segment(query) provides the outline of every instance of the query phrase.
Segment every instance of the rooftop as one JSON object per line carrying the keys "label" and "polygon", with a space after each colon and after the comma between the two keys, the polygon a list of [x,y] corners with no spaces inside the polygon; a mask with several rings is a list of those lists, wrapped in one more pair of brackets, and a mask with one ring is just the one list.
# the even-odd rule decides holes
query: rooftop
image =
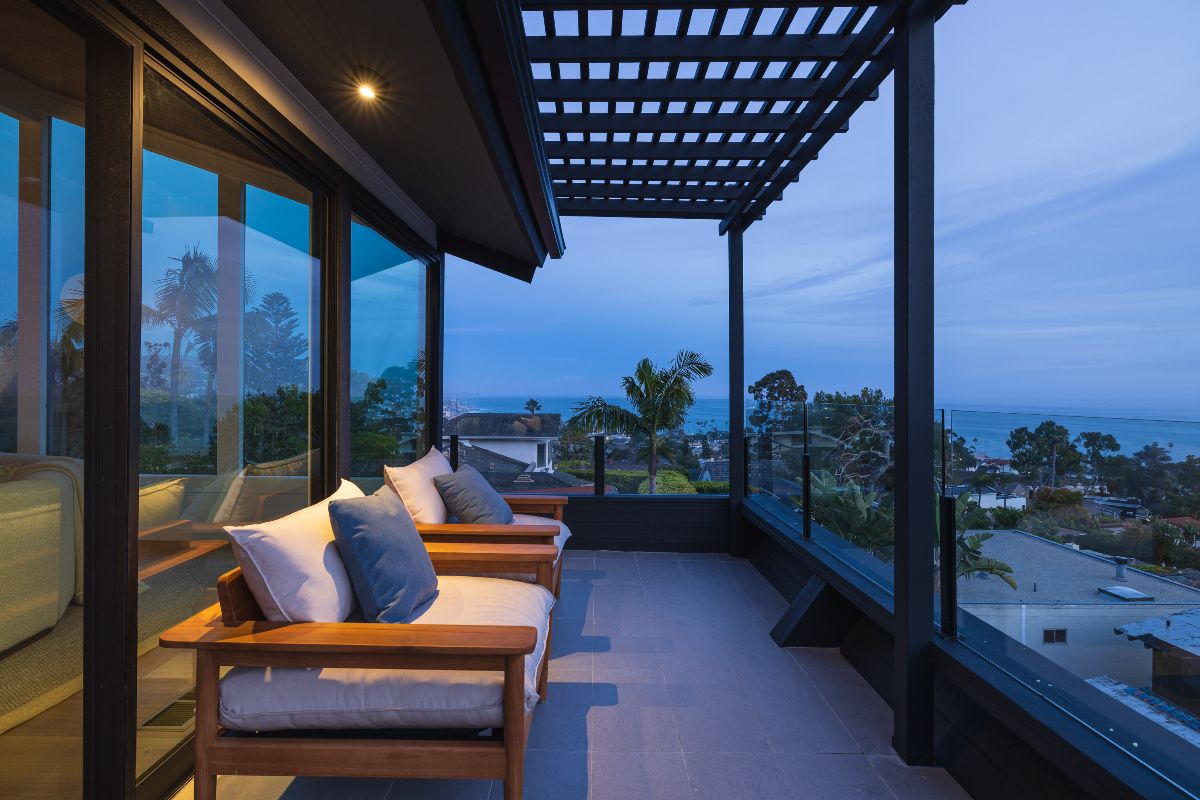
{"label": "rooftop", "polygon": [[445,434],[493,438],[558,438],[562,429],[561,415],[556,413],[544,414],[529,414],[486,412],[469,412],[445,420]]}
{"label": "rooftop", "polygon": [[[792,800],[799,797],[836,799],[857,796],[894,800],[959,800],[969,797],[942,768],[906,767],[891,750],[892,713],[866,682],[834,649],[778,649],[768,634],[787,603],[748,562],[724,555],[567,551],[561,604],[556,611],[548,702],[537,707],[527,754],[525,800],[643,800]],[[263,799],[337,796],[343,800],[485,800],[499,797],[500,785],[476,781],[356,780],[220,777],[219,796]],[[191,797],[189,785],[178,797]]]}
{"label": "rooftop", "polygon": [[1139,601],[1139,605],[1175,603],[1200,603],[1200,591],[1177,582],[1128,567],[1124,583],[1115,579],[1115,564],[1111,559],[1084,552],[1019,530],[990,531],[995,535],[982,546],[984,555],[1003,561],[1014,568],[1013,576],[1019,586],[1015,591],[998,578],[959,578],[959,596],[962,603],[1084,604],[1122,604],[1126,602],[1100,592],[1100,588],[1118,585],[1133,589],[1153,597],[1154,601]]}

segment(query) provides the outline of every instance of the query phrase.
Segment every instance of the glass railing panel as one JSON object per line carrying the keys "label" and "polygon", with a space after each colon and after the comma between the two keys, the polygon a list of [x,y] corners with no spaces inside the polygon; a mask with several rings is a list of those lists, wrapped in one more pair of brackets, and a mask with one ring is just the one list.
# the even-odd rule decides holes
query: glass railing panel
{"label": "glass railing panel", "polygon": [[895,540],[894,485],[894,407],[888,404],[836,403],[814,403],[809,407],[808,436],[812,467],[811,483],[813,523],[846,543],[837,547],[836,553],[884,587],[891,587]]}
{"label": "glass railing panel", "polygon": [[450,399],[445,403],[442,449],[450,457],[479,471],[498,492],[507,493],[579,494],[592,492],[592,459],[593,441],[590,431],[564,427],[570,415],[570,405],[560,398],[472,397]]}
{"label": "glass railing panel", "polygon": [[[1167,776],[1187,774],[1181,764],[1200,754],[1180,746],[1200,748],[1200,529],[1200,422],[956,410],[950,413],[951,428],[962,449],[950,488],[959,498],[958,527],[968,546],[960,555],[957,585],[961,639],[1048,699]],[[1065,672],[1086,683],[1060,679]]]}

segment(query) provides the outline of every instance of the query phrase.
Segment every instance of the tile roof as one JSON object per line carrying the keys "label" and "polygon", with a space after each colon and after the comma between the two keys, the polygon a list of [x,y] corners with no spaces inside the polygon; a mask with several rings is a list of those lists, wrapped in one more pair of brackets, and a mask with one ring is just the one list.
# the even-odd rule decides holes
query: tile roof
{"label": "tile roof", "polygon": [[562,429],[562,419],[560,414],[531,414],[484,412],[470,412],[445,420],[445,435],[458,434],[456,435],[496,438],[558,438]]}

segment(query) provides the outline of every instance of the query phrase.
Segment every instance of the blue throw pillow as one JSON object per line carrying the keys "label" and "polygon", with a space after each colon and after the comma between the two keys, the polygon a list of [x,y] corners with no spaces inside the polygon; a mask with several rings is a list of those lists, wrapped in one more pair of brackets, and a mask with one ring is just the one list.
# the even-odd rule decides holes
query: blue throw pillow
{"label": "blue throw pillow", "polygon": [[459,522],[467,524],[512,524],[513,512],[503,498],[478,471],[468,465],[462,465],[454,474],[437,476],[432,481],[442,497],[451,515],[457,518]]}
{"label": "blue throw pillow", "polygon": [[383,487],[371,496],[329,502],[329,513],[336,543],[366,620],[395,623],[403,622],[437,595],[438,581],[427,551],[403,502],[390,487]]}

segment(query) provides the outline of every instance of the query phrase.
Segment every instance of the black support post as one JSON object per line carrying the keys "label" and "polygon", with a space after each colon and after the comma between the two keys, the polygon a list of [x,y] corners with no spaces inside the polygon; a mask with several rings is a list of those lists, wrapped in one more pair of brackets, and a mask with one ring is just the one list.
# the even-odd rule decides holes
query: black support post
{"label": "black support post", "polygon": [[444,347],[444,312],[445,256],[442,252],[426,269],[426,340],[424,356],[426,417],[424,450],[434,447],[440,448],[442,444],[444,391],[443,382]]}
{"label": "black support post", "polygon": [[460,443],[458,434],[451,434],[449,437],[449,459],[452,470],[457,471],[460,463]]}
{"label": "black support post", "polygon": [[352,197],[345,187],[326,193],[321,199],[319,207],[323,285],[322,300],[321,382],[320,393],[322,415],[320,473],[314,486],[314,499],[327,496],[336,490],[341,478],[350,476],[350,329],[351,297],[350,238]]}
{"label": "black support post", "polygon": [[893,41],[895,60],[895,260],[894,290],[896,473],[894,688],[894,749],[910,765],[933,763],[933,687],[931,657],[934,608],[933,571],[934,527],[933,403],[934,129],[934,5],[926,0],[916,0],[901,14]]}
{"label": "black support post", "polygon": [[85,368],[84,517],[83,756],[85,798],[132,798],[134,789],[136,700],[138,455],[141,330],[142,47],[99,25],[89,25],[86,52],[85,216],[85,302],[88,325],[84,361]]}
{"label": "black support post", "polygon": [[746,492],[746,457],[744,424],[745,414],[743,275],[743,231],[739,226],[728,230],[728,287],[729,309],[728,315],[729,335],[728,359],[729,369],[729,442],[728,446],[730,489],[730,551],[734,556],[744,555],[742,505]]}
{"label": "black support post", "polygon": [[605,460],[606,434],[601,433],[594,436],[593,459],[593,477],[594,495],[603,496],[606,492]]}

